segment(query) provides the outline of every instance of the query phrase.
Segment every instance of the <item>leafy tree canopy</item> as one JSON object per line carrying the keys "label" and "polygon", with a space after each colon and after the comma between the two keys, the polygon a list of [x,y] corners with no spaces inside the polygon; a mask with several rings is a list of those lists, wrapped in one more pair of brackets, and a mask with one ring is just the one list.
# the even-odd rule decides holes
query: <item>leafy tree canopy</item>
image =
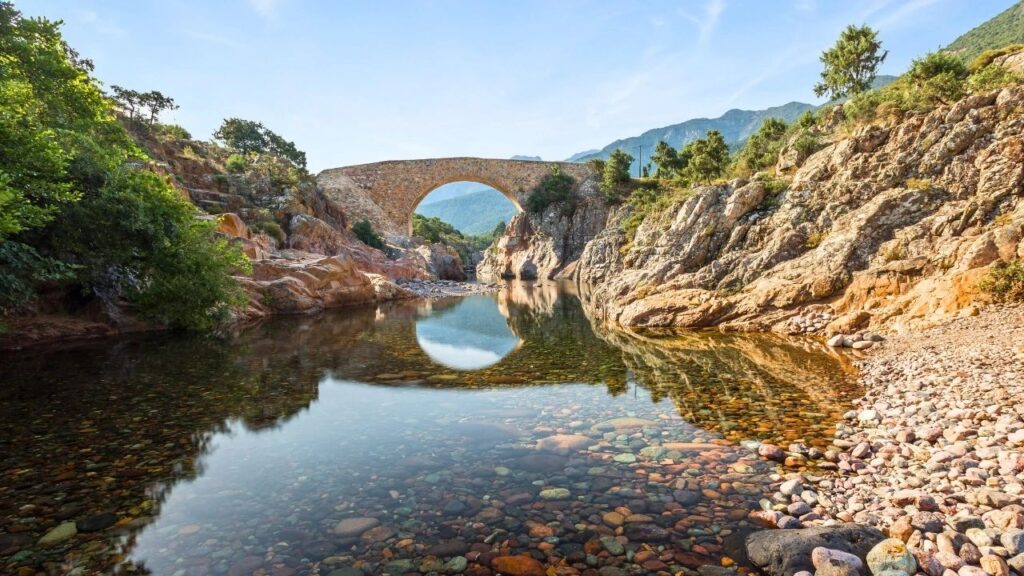
{"label": "leafy tree canopy", "polygon": [[0,314],[30,303],[40,282],[61,282],[68,289],[110,304],[127,299],[143,316],[173,326],[203,329],[217,323],[243,294],[229,275],[248,266],[243,254],[214,235],[214,224],[196,219],[196,209],[171,188],[165,179],[143,169],[147,160],[115,118],[113,105],[90,75],[93,67],[63,41],[59,22],[23,17],[10,2],[0,2]]}
{"label": "leafy tree canopy", "polygon": [[227,118],[213,135],[217,139],[223,142],[228,146],[244,154],[253,153],[272,153],[288,159],[296,166],[305,169],[307,163],[306,154],[302,151],[298,150],[294,143],[285,139],[267,128],[259,122],[237,118]]}
{"label": "leafy tree canopy", "polygon": [[876,76],[878,67],[886,58],[888,51],[884,50],[875,30],[866,25],[860,26],[849,25],[841,34],[834,46],[823,53],[820,58],[824,66],[821,76],[821,81],[813,87],[815,95],[820,96],[828,95],[832,99],[843,98],[868,90]]}

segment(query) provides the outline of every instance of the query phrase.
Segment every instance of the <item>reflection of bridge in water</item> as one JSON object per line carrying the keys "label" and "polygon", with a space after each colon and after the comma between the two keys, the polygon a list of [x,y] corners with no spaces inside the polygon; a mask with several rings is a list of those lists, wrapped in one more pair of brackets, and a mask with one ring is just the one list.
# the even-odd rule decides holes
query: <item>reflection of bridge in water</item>
{"label": "reflection of bridge in water", "polygon": [[[0,498],[0,517],[20,517],[17,506],[26,501],[37,502],[33,515],[88,517],[132,503],[138,517],[123,527],[123,549],[132,549],[136,535],[155,517],[175,484],[202,476],[211,439],[238,423],[254,433],[281,426],[317,402],[321,384],[328,375],[386,386],[474,389],[580,383],[602,386],[612,395],[627,393],[632,385],[648,389],[653,400],[670,399],[681,416],[691,424],[734,440],[753,438],[780,440],[827,438],[839,404],[853,393],[838,361],[810,345],[770,337],[697,333],[666,338],[594,330],[578,301],[552,284],[512,284],[496,295],[472,300],[414,301],[369,308],[345,309],[309,318],[274,318],[228,341],[162,336],[91,343],[64,352],[56,368],[50,355],[29,350],[3,361],[0,395],[0,467],[21,472],[0,477],[0,494],[20,493],[19,499]],[[438,341],[437,331],[417,329],[450,318],[460,319],[460,307],[469,307],[464,316],[443,336],[474,339],[467,344],[494,355],[477,369],[455,369],[421,346],[423,340]],[[110,481],[88,482],[98,469]],[[53,454],[77,454],[75,459],[54,458]],[[24,533],[32,543],[40,534]],[[33,495],[31,486],[48,492]],[[102,564],[103,553],[90,560]]]}

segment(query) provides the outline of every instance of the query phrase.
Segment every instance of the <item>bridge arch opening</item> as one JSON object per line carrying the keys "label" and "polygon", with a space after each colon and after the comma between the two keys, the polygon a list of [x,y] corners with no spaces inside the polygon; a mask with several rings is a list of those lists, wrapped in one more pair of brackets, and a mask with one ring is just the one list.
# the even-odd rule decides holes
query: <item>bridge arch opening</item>
{"label": "bridge arch opening", "polygon": [[437,218],[453,227],[466,236],[483,236],[494,235],[500,223],[502,231],[514,215],[522,211],[519,201],[514,193],[502,189],[501,185],[476,176],[463,178],[459,177],[429,188],[421,194],[414,204],[407,225],[409,235],[413,236],[418,215],[425,218]]}

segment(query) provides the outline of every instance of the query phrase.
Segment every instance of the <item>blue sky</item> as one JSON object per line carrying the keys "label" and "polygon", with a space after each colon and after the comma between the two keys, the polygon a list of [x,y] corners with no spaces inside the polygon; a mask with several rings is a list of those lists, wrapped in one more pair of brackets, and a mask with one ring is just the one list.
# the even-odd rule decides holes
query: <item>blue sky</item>
{"label": "blue sky", "polygon": [[701,116],[717,116],[731,108],[758,109],[794,100],[815,101],[811,89],[820,70],[818,56],[848,23],[867,23],[879,29],[890,55],[881,72],[899,74],[913,58],[943,45],[1012,4],[1011,0],[691,0],[684,1],[582,0],[345,0],[14,0],[25,15],[63,19],[69,43],[95,62],[99,80],[143,90],[158,89],[175,98],[182,108],[164,118],[187,127],[197,138],[207,138],[226,116],[258,119],[308,152],[311,170],[380,160],[465,155],[502,158],[520,154],[557,159],[653,128]]}

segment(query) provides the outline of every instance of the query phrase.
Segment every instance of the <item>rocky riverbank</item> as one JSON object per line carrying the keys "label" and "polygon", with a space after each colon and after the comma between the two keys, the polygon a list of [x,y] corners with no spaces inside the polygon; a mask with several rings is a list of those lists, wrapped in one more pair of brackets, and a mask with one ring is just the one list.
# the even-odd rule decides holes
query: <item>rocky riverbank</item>
{"label": "rocky riverbank", "polygon": [[427,281],[419,280],[409,280],[411,281],[398,282],[398,286],[410,292],[416,297],[434,299],[494,293],[501,289],[500,284],[490,283],[465,282],[446,280]]}
{"label": "rocky riverbank", "polygon": [[[913,558],[899,571],[937,576],[1006,576],[1011,573],[1024,574],[1024,420],[1024,346],[1024,306],[986,307],[977,316],[962,318],[913,335],[901,336],[876,345],[860,364],[865,394],[837,428],[832,450],[813,454],[797,444],[784,449],[763,444],[761,454],[775,460],[810,458],[820,471],[785,475],[772,499],[764,501],[751,518],[762,524],[788,528],[849,522],[877,528],[888,535],[889,560]],[[821,549],[814,564],[819,574],[857,573],[857,563],[851,560],[837,569]],[[867,557],[867,571],[877,574],[885,562]]]}

